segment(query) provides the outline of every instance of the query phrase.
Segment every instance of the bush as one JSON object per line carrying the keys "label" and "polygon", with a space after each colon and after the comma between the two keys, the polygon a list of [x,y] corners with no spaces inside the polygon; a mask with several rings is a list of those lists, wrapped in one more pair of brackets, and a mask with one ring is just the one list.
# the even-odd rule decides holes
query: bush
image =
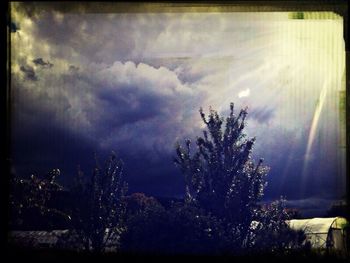
{"label": "bush", "polygon": [[181,203],[173,204],[170,209],[166,210],[159,202],[155,202],[132,215],[129,214],[126,226],[126,230],[121,237],[121,251],[130,253],[163,254],[169,255],[174,254],[216,254],[223,251],[229,244],[222,222],[213,216],[207,215],[201,209]]}

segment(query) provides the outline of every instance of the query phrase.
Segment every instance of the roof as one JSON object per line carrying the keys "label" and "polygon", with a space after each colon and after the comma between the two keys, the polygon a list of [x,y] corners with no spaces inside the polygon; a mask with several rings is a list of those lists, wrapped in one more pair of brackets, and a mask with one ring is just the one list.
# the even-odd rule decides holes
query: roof
{"label": "roof", "polygon": [[[8,234],[8,240],[10,244],[33,248],[53,248],[76,249],[80,249],[82,245],[81,243],[75,241],[76,233],[72,233],[67,229],[63,230],[41,231],[10,231]],[[119,236],[118,237],[119,230],[116,230],[113,235],[110,236],[106,244],[106,251],[114,251],[118,242]],[[71,243],[72,240],[68,240],[73,237],[73,243]],[[110,230],[107,228],[106,233]]]}
{"label": "roof", "polygon": [[15,243],[19,243],[23,245],[27,244],[35,247],[40,246],[44,244],[50,246],[54,246],[57,242],[60,237],[68,233],[68,230],[55,230],[51,231],[11,231],[9,234],[9,241],[11,241]]}
{"label": "roof", "polygon": [[341,217],[332,217],[328,218],[321,218],[301,219],[297,219],[289,220],[288,223],[291,228],[297,230],[301,230],[305,231],[306,234],[317,233],[328,233],[331,228],[334,229],[343,229],[345,225],[347,222],[345,218]]}

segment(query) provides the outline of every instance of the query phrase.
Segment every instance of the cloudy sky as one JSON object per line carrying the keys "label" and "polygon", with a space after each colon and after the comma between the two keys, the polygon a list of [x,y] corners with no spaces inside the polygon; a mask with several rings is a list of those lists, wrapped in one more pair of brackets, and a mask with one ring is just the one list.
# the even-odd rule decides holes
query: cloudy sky
{"label": "cloudy sky", "polygon": [[237,111],[242,107],[249,106],[246,130],[248,135],[257,139],[253,153],[255,160],[263,156],[266,165],[271,166],[265,197],[267,201],[283,195],[295,206],[299,204],[320,211],[345,194],[345,160],[343,116],[341,101],[344,79],[345,60],[342,18],[332,13],[307,13],[304,19],[293,19],[290,13],[197,13],[109,13],[61,12],[53,8],[37,8],[14,2],[11,6],[11,39],[12,137],[13,170],[22,177],[33,173],[42,174],[53,168],[61,168],[61,183],[69,185],[79,165],[86,174],[90,174],[94,161],[94,151],[103,157],[114,149],[125,162],[125,175],[131,191],[139,191],[158,196],[181,196],[184,188],[181,174],[172,162],[175,143],[201,135],[203,128],[198,111],[200,107],[207,111],[210,105],[223,115],[227,114],[230,102],[234,102]]}

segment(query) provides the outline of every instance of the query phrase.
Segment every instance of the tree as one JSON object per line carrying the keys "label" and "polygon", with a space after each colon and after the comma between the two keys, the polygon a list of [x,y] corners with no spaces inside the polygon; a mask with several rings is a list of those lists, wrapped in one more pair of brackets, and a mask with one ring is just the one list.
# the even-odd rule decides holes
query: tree
{"label": "tree", "polygon": [[116,155],[112,153],[105,163],[102,169],[96,157],[96,165],[92,177],[85,183],[83,179],[83,174],[80,169],[77,176],[75,186],[72,190],[72,201],[74,202],[73,211],[71,211],[71,227],[73,232],[77,237],[80,243],[86,251],[103,252],[107,246],[114,246],[119,232],[122,228],[125,214],[125,207],[123,199],[128,187],[123,180],[123,164],[121,160],[117,159]]}
{"label": "tree", "polygon": [[64,225],[69,217],[54,205],[52,201],[64,188],[57,182],[57,178],[60,174],[60,169],[54,169],[42,177],[32,174],[29,179],[23,179],[13,175],[10,182],[11,188],[9,197],[10,211],[10,220],[9,224],[11,229],[51,229],[57,225]]}
{"label": "tree", "polygon": [[176,148],[177,154],[175,161],[185,176],[185,181],[186,187],[185,198],[186,202],[191,203],[200,207],[220,218],[224,218],[231,226],[232,230],[235,234],[235,243],[240,247],[244,246],[252,221],[257,214],[258,207],[257,204],[261,199],[266,184],[265,177],[269,168],[262,165],[263,160],[261,158],[256,165],[251,157],[252,148],[255,142],[255,138],[247,138],[243,131],[247,114],[247,109],[242,109],[237,117],[234,113],[234,104],[230,103],[230,115],[227,117],[224,132],[222,129],[224,119],[219,117],[218,113],[210,108],[209,116],[207,118],[200,108],[200,115],[208,130],[203,132],[204,137],[198,137],[196,142],[197,146],[195,152],[191,154],[190,140],[186,140],[185,148],[178,144]]}
{"label": "tree", "polygon": [[147,196],[143,193],[134,193],[124,198],[126,205],[126,214],[128,218],[133,217],[139,214],[141,214],[145,211],[151,208],[158,207],[162,206],[161,205],[156,198]]}
{"label": "tree", "polygon": [[60,173],[59,169],[55,169],[43,177],[39,177],[32,175],[29,180],[20,179],[14,176],[11,183],[12,189],[10,196],[10,228],[31,229],[42,229],[47,230],[58,225],[68,227],[70,231],[66,234],[59,238],[59,242],[63,248],[76,249],[83,249],[87,251],[102,252],[109,246],[116,246],[118,241],[119,233],[122,230],[125,219],[125,202],[124,197],[127,190],[127,186],[123,179],[123,163],[113,152],[105,163],[103,169],[96,158],[96,165],[91,177],[85,180],[82,171],[79,169],[74,185],[70,191],[64,192],[65,196],[64,200],[69,202],[69,207],[59,207],[57,202],[51,202],[53,198],[60,196],[59,201],[63,201],[61,195],[56,194],[64,189],[56,182],[56,178]]}
{"label": "tree", "polygon": [[121,236],[121,250],[125,253],[157,253],[165,244],[166,231],[164,231],[168,223],[166,210],[155,198],[147,196],[141,193],[136,193],[126,198],[127,209],[126,231],[123,232]]}

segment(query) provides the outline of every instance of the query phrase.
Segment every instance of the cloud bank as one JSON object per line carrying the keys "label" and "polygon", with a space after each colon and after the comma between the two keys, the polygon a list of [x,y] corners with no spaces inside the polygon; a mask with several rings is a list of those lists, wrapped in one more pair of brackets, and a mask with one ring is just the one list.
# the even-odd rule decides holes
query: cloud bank
{"label": "cloud bank", "polygon": [[[271,166],[267,197],[277,197],[282,194],[292,198],[319,196],[326,192],[336,197],[342,193],[345,178],[341,159],[343,154],[338,146],[339,135],[338,94],[341,89],[344,69],[344,44],[341,37],[342,23],[337,20],[301,21],[289,20],[285,12],[266,15],[244,13],[112,13],[108,14],[76,13],[63,13],[53,8],[42,9],[21,3],[12,3],[11,15],[17,29],[11,35],[11,71],[13,100],[13,160],[18,173],[29,173],[63,165],[63,180],[70,180],[78,164],[85,166],[88,174],[94,151],[105,153],[115,149],[125,160],[132,189],[159,195],[181,195],[183,188],[181,175],[172,163],[175,142],[200,135],[203,128],[198,111],[201,106],[206,110],[211,106],[222,114],[228,113],[229,102],[234,102],[237,110],[248,105],[247,134],[258,138],[253,152],[255,158],[264,157],[267,165]],[[311,124],[323,87],[327,91],[311,152],[305,154]],[[326,45],[324,39],[333,39],[333,45]]]}

